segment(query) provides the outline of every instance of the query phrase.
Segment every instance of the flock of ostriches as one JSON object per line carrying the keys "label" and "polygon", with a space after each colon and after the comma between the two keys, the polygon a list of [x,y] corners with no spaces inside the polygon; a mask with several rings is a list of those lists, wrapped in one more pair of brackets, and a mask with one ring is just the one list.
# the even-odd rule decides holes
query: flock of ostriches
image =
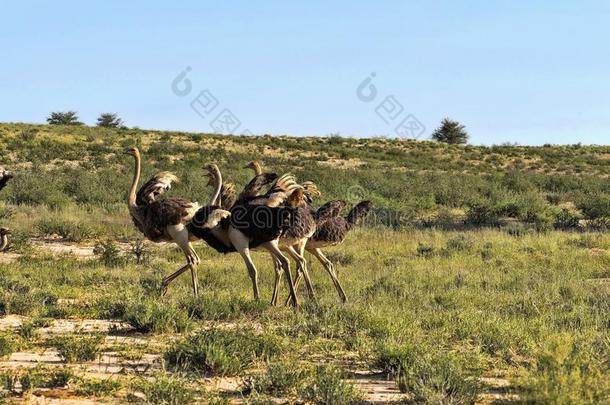
{"label": "flock of ostriches", "polygon": [[[283,271],[290,290],[286,304],[298,305],[296,290],[300,280],[304,279],[310,297],[314,300],[314,293],[304,256],[305,250],[313,254],[322,264],[330,276],[342,303],[347,300],[331,261],[319,249],[341,243],[351,228],[359,223],[373,207],[369,201],[363,201],[353,207],[346,218],[341,215],[346,203],[341,200],[330,201],[316,210],[308,205],[321,194],[313,182],[297,184],[295,178],[288,173],[280,177],[273,173],[263,173],[260,161],[250,162],[247,167],[253,169],[255,173],[253,178],[238,196],[232,183],[223,182],[219,167],[213,164],[206,167],[209,186],[214,186],[213,194],[206,206],[180,198],[158,198],[171,188],[171,183],[178,179],[170,172],[159,172],[139,188],[141,165],[140,151],[135,147],[126,149],[125,153],[134,156],[135,166],[134,175],[127,199],[130,215],[136,227],[152,242],[175,242],[186,255],[186,265],[162,280],[162,294],[166,292],[170,282],[183,273],[190,269],[194,293],[197,297],[197,267],[201,260],[191,243],[202,239],[211,247],[221,253],[238,252],[243,259],[251,279],[255,299],[259,299],[257,272],[250,254],[251,249],[263,249],[269,252],[273,260],[275,275],[272,304],[277,304],[280,283]],[[8,228],[0,228],[0,251],[6,250],[11,232]],[[0,167],[0,191],[13,176],[6,170]],[[288,253],[297,263],[297,273],[294,281],[290,270],[290,264],[284,253]]]}
{"label": "flock of ostriches", "polygon": [[[263,173],[260,162],[254,161],[246,166],[254,171],[254,177],[237,196],[234,184],[223,181],[219,168],[213,164],[206,167],[209,186],[213,186],[213,192],[206,207],[181,198],[158,198],[171,188],[171,183],[178,179],[170,172],[161,172],[154,176],[138,189],[141,170],[141,158],[139,150],[135,147],[126,149],[125,153],[133,156],[135,163],[134,175],[127,199],[130,214],[136,227],[152,242],[175,242],[185,254],[187,264],[162,280],[162,292],[165,293],[170,282],[190,269],[194,296],[198,295],[197,267],[201,261],[191,242],[203,240],[212,248],[222,253],[238,252],[243,259],[250,277],[255,299],[260,297],[257,278],[257,271],[250,254],[251,249],[263,249],[269,252],[274,263],[275,277],[271,304],[276,305],[283,271],[290,291],[286,304],[298,305],[297,286],[303,277],[310,298],[315,299],[314,293],[304,254],[306,250],[315,256],[325,268],[332,280],[342,303],[347,300],[331,261],[322,253],[321,248],[342,243],[351,228],[359,223],[373,207],[370,201],[363,201],[355,205],[346,217],[341,216],[346,204],[343,200],[329,201],[316,210],[309,205],[320,193],[313,182],[298,184],[293,176],[288,174],[279,177],[274,173]],[[289,262],[284,252],[295,260],[297,268],[296,277],[293,281]]]}
{"label": "flock of ostriches", "polygon": [[[134,147],[126,149],[125,153],[133,156],[135,164],[134,176],[127,198],[129,212],[135,225],[146,238],[154,242],[172,242],[177,244],[185,254],[187,264],[162,280],[162,294],[166,293],[169,283],[190,269],[194,296],[198,295],[197,267],[200,263],[200,258],[190,242],[203,240],[212,248],[221,253],[238,252],[243,259],[251,279],[254,296],[257,301],[260,297],[257,278],[257,271],[250,254],[252,249],[262,249],[269,252],[274,263],[275,277],[271,304],[276,305],[283,271],[290,291],[286,304],[298,306],[297,287],[303,277],[310,298],[315,299],[314,290],[308,272],[304,254],[306,250],[318,259],[330,276],[341,301],[347,301],[346,295],[337,277],[333,264],[320,249],[343,242],[348,232],[364,218],[373,207],[370,201],[363,201],[355,205],[345,218],[341,214],[347,203],[341,200],[329,201],[316,210],[310,206],[314,198],[321,195],[313,181],[298,184],[292,175],[286,174],[280,177],[274,173],[263,173],[260,161],[252,161],[246,166],[254,171],[254,176],[238,196],[233,184],[223,181],[219,168],[214,164],[207,166],[208,186],[213,186],[213,193],[207,205],[203,206],[185,199],[173,197],[160,198],[178,178],[170,172],[159,172],[138,189],[141,172],[141,158],[139,150]],[[11,231],[6,228],[0,228],[0,252],[6,249]],[[13,175],[0,167],[0,191]],[[289,262],[284,252],[295,260],[297,268],[296,279],[292,277]]]}

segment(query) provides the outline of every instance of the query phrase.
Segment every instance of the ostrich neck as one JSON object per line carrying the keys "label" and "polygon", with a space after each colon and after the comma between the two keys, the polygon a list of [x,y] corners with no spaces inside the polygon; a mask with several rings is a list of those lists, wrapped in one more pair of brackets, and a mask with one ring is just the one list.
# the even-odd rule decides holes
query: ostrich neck
{"label": "ostrich neck", "polygon": [[254,162],[254,169],[255,175],[261,175],[262,173],[262,169],[261,165],[257,162]]}
{"label": "ostrich neck", "polygon": [[8,243],[8,236],[5,234],[0,237],[0,251],[2,251],[7,247]]}
{"label": "ostrich neck", "polygon": [[129,192],[127,201],[129,208],[137,208],[136,199],[136,192],[137,188],[140,178],[141,167],[140,156],[135,154],[134,159],[135,164],[133,181]]}
{"label": "ostrich neck", "polygon": [[217,167],[216,169],[215,167],[214,174],[214,184],[215,190],[214,194],[210,199],[209,206],[215,205],[219,205],[219,201],[217,204],[217,201],[219,198],[221,192],[222,182],[222,177],[220,172]]}

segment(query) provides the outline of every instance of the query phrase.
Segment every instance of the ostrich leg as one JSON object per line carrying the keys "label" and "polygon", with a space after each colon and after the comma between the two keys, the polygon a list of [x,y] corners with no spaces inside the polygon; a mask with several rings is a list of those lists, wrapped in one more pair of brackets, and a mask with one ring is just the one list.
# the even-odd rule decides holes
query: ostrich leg
{"label": "ostrich leg", "polygon": [[340,300],[343,303],[347,302],[347,298],[345,293],[339,281],[335,271],[332,263],[329,259],[325,257],[321,250],[318,248],[311,249],[307,249],[307,251],[314,255],[318,260],[324,267],[328,273],[337,291]]}
{"label": "ostrich leg", "polygon": [[266,249],[279,261],[286,277],[286,280],[289,286],[290,296],[295,307],[299,305],[297,296],[296,291],[294,287],[293,280],[290,270],[290,265],[288,259],[284,256],[279,248],[277,239],[273,241],[261,245]]}
{"label": "ostrich leg", "polygon": [[276,306],[277,304],[278,297],[279,293],[279,287],[281,282],[282,272],[281,262],[272,255],[272,257],[274,268],[275,276],[274,283],[274,287],[272,296],[271,305]]}
{"label": "ostrich leg", "polygon": [[165,295],[168,285],[176,278],[189,269],[191,270],[191,274],[193,291],[195,297],[198,297],[198,289],[197,266],[200,262],[200,259],[196,252],[189,241],[188,230],[181,224],[180,226],[176,226],[168,227],[168,232],[175,242],[183,251],[187,260],[187,264],[175,272],[163,279],[161,289],[162,295]]}
{"label": "ostrich leg", "polygon": [[[299,250],[299,252],[292,246],[286,249],[291,256],[298,264],[297,271],[297,279],[300,279],[301,275],[304,277],[306,285],[310,299],[315,300],[315,295],[312,283],[308,273],[306,260],[303,255],[304,251],[305,244],[300,242],[297,246]],[[297,287],[297,282],[295,279],[295,290]]]}

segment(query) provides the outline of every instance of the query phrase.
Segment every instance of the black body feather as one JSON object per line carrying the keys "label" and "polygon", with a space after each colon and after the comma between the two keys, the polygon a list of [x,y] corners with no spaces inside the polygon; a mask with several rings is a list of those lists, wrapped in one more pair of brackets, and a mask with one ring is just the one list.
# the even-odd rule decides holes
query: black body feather
{"label": "black body feather", "polygon": [[326,216],[322,216],[318,222],[316,231],[310,240],[317,242],[322,242],[331,245],[343,242],[349,231],[360,222],[373,207],[372,203],[368,201],[363,201],[352,208],[346,218],[339,216],[330,217]]}

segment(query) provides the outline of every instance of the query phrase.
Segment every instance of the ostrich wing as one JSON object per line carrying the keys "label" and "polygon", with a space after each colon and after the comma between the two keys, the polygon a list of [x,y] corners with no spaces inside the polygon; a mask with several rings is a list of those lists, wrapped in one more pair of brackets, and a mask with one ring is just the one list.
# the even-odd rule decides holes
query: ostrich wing
{"label": "ostrich wing", "polygon": [[273,173],[262,173],[264,174],[257,175],[245,186],[243,190],[240,194],[238,198],[239,200],[243,200],[258,196],[261,192],[261,189],[267,185],[270,184],[277,179],[277,174]]}
{"label": "ostrich wing", "polygon": [[328,202],[319,208],[316,212],[316,218],[318,222],[324,221],[329,219],[338,217],[341,213],[345,206],[345,202],[341,200],[333,200]]}
{"label": "ostrich wing", "polygon": [[266,194],[260,197],[251,200],[249,203],[253,205],[265,205],[271,207],[276,207],[283,203],[297,189],[304,190],[301,186],[296,183],[294,176],[286,174],[281,176]]}
{"label": "ostrich wing", "polygon": [[228,182],[223,184],[221,188],[220,199],[220,204],[223,209],[228,210],[235,204],[236,200],[236,193],[234,184]]}
{"label": "ostrich wing", "polygon": [[173,173],[167,172],[160,172],[155,175],[146,182],[138,191],[136,199],[136,205],[144,205],[149,204],[157,198],[157,196],[161,195],[170,190],[172,182],[178,182],[178,178]]}

